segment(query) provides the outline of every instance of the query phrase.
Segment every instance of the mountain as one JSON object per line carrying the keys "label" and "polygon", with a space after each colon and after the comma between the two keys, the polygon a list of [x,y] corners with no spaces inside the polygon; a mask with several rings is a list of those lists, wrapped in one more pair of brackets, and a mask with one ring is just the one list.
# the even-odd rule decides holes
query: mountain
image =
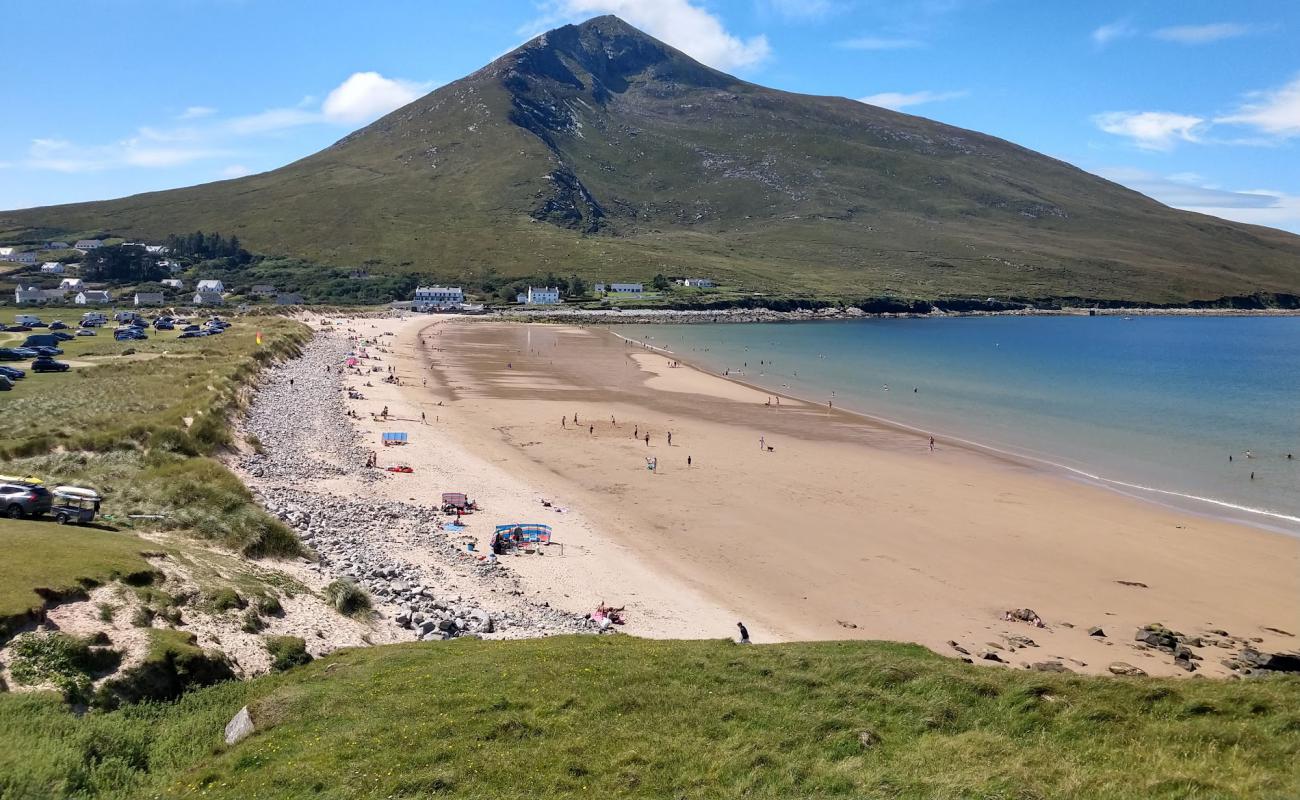
{"label": "mountain", "polygon": [[963,296],[1072,297],[1174,303],[1262,292],[1300,293],[1300,236],[1176,210],[1058,160],[993,137],[842,98],[802,95],[765,88],[713,70],[609,15],[548,32],[459,81],[446,85],[309,157],[270,172],[228,181],[96,202],[0,213],[0,236],[11,240],[105,232],[157,241],[169,233],[202,229],[237,234],[250,249],[337,265],[369,263],[372,271],[417,272],[449,280],[471,280],[489,267],[506,276],[578,273],[593,279],[645,279],[657,273],[705,275],[744,289],[789,295],[939,297]]}

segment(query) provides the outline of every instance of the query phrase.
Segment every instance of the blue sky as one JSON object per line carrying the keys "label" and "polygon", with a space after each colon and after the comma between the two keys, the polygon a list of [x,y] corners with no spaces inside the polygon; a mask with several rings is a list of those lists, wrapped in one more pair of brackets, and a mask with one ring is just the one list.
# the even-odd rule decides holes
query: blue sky
{"label": "blue sky", "polygon": [[707,63],[756,82],[794,91],[861,99],[1006,138],[1130,186],[1172,205],[1300,233],[1300,3],[1202,0],[1068,3],[1009,0],[490,0],[347,0],[2,0],[8,49],[0,77],[0,209],[114,197],[268,170],[305,156],[438,85],[461,77],[551,26],[612,12]]}

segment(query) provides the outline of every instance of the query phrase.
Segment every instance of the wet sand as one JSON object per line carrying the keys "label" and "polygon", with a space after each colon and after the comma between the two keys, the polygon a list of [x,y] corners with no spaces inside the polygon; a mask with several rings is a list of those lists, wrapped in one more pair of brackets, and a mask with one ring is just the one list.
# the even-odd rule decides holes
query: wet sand
{"label": "wet sand", "polygon": [[[924,437],[856,416],[787,398],[769,407],[766,393],[684,366],[593,327],[415,320],[395,323],[394,359],[409,383],[399,391],[412,408],[435,409],[442,457],[478,459],[485,467],[473,477],[486,485],[514,481],[499,497],[528,496],[513,513],[529,513],[578,546],[562,559],[519,562],[519,569],[558,602],[631,601],[644,617],[631,631],[656,636],[711,637],[734,635],[734,619],[744,619],[757,641],[845,638],[909,640],[951,655],[950,639],[976,654],[1011,633],[1031,637],[1039,646],[998,652],[1014,666],[1057,658],[1076,671],[1103,672],[1112,661],[1127,661],[1153,674],[1184,674],[1167,654],[1134,649],[1133,631],[1155,621],[1192,635],[1218,628],[1276,651],[1295,648],[1298,640],[1265,629],[1300,630],[1300,539],[1174,511],[942,441],[931,453]],[[1004,609],[1031,607],[1049,624],[1047,630],[1001,620]],[[1206,646],[1199,674],[1228,674],[1218,660],[1233,651]],[[552,515],[537,500],[545,496],[571,510]],[[1091,625],[1105,628],[1105,638],[1087,636]],[[657,472],[647,470],[646,458],[658,459]]]}

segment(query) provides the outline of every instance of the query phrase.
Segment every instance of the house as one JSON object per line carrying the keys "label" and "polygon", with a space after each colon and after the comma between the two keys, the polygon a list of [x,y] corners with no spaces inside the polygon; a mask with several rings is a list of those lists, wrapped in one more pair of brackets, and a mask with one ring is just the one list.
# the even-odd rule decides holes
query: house
{"label": "house", "polygon": [[159,245],[145,245],[146,252],[153,254],[164,254],[169,251],[165,246]]}
{"label": "house", "polygon": [[465,301],[462,287],[435,287],[416,287],[412,306],[414,310],[421,311],[435,309],[446,309],[460,306]]}
{"label": "house", "polygon": [[80,291],[85,287],[81,278],[64,277],[61,282],[59,288],[66,291]]}
{"label": "house", "polygon": [[276,295],[277,291],[274,286],[266,284],[253,285],[251,289],[251,294],[262,297],[268,297]]}
{"label": "house", "polygon": [[294,293],[284,292],[276,295],[275,299],[276,305],[304,305],[304,299],[300,293]]}
{"label": "house", "polygon": [[44,274],[62,274],[65,272],[65,268],[62,262],[46,262],[42,264],[40,271]]}
{"label": "house", "polygon": [[110,295],[107,291],[95,290],[83,290],[76,295],[74,302],[79,305],[93,305],[110,303],[112,299]]}
{"label": "house", "polygon": [[137,292],[134,297],[134,305],[138,307],[141,306],[153,306],[162,305],[164,301],[164,295],[160,292]]}
{"label": "house", "polygon": [[25,287],[19,286],[15,288],[15,303],[20,305],[31,304],[37,304],[47,302],[50,298],[46,295],[46,290],[33,286]]}
{"label": "house", "polygon": [[203,306],[222,305],[223,301],[222,295],[219,292],[200,290],[193,295],[192,303],[197,306]]}
{"label": "house", "polygon": [[78,240],[74,245],[74,249],[83,251],[96,249],[104,245],[103,244],[102,240],[92,239],[86,239],[84,240]]}
{"label": "house", "polygon": [[16,252],[9,256],[7,260],[21,264],[35,264],[37,261],[37,254],[34,252]]}
{"label": "house", "polygon": [[223,283],[219,280],[200,280],[196,287],[196,291],[202,293],[206,292],[219,294],[224,294],[225,290]]}
{"label": "house", "polygon": [[593,292],[597,295],[605,295],[607,287],[605,283],[596,283],[593,288]]}
{"label": "house", "polygon": [[8,261],[12,260],[12,258],[18,251],[16,247],[0,247],[0,260]]}
{"label": "house", "polygon": [[51,241],[45,244],[45,249],[50,250],[65,250],[70,248],[69,243],[62,241]]}
{"label": "house", "polygon": [[182,279],[169,278],[161,281],[162,285],[179,290],[184,290],[184,283]]}
{"label": "house", "polygon": [[541,305],[558,304],[561,302],[560,295],[560,290],[556,287],[548,287],[542,288],[530,286],[526,295],[523,295],[525,304],[532,305]]}
{"label": "house", "polygon": [[644,292],[642,283],[611,283],[608,288],[608,292],[612,294],[640,295]]}
{"label": "house", "polygon": [[713,280],[705,278],[687,278],[679,282],[685,287],[704,288],[714,288],[716,285]]}

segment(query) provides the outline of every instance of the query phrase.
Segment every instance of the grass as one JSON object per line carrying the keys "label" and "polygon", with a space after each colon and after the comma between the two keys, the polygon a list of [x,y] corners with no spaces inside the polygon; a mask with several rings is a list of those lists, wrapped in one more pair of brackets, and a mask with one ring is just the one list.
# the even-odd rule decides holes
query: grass
{"label": "grass", "polygon": [[[716,641],[670,642],[614,637],[559,637],[529,641],[423,643],[346,651],[278,675],[191,692],[177,702],[75,718],[53,698],[0,695],[0,797],[149,797],[484,798],[634,797],[881,798],[1289,798],[1300,793],[1293,757],[1300,746],[1300,680],[1276,679],[1236,682],[1100,679],[972,667],[906,645],[848,642],[743,647]],[[259,732],[232,748],[221,743],[224,723],[247,704]]]}
{"label": "grass", "polygon": [[370,615],[372,607],[372,602],[368,593],[354,581],[346,579],[338,579],[327,585],[324,590],[324,599],[340,613],[350,617],[364,618]]}
{"label": "grass", "polygon": [[70,526],[59,526],[46,522],[0,521],[0,630],[0,641],[14,628],[38,613],[48,599],[81,595],[90,587],[121,579],[134,583],[145,583],[153,580],[156,571],[141,554],[157,548],[133,534]]}
{"label": "grass", "polygon": [[[546,48],[502,57],[515,62],[451,83],[308,158],[259,175],[113,200],[0,213],[0,239],[15,242],[108,232],[159,241],[171,233],[197,230],[234,232],[256,252],[291,258],[262,280],[371,303],[380,297],[347,283],[342,272],[294,265],[294,258],[334,268],[366,266],[378,284],[412,279],[469,283],[490,270],[507,279],[576,273],[588,280],[649,280],[655,274],[704,276],[743,290],[792,298],[1088,298],[1165,303],[1265,292],[1300,294],[1300,239],[1291,234],[1170,209],[1131,190],[1000,139],[841,98],[800,95],[765,88],[716,73],[608,20],[550,34]],[[569,218],[546,211],[550,205],[574,210]]]}

